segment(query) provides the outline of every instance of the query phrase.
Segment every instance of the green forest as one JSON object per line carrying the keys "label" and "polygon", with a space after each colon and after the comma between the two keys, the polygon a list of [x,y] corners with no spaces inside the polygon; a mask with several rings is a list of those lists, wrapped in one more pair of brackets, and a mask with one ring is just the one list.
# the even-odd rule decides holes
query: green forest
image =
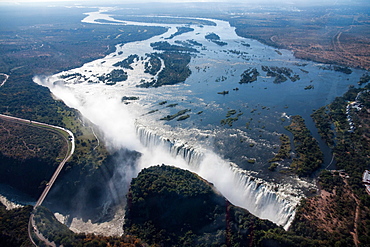
{"label": "green forest", "polygon": [[293,231],[286,231],[282,228],[267,220],[261,220],[251,214],[246,210],[233,205],[218,193],[212,185],[193,173],[170,166],[161,165],[148,168],[141,171],[136,179],[132,179],[130,190],[127,197],[128,201],[124,229],[130,235],[138,237],[152,246],[322,246],[327,242],[304,236],[304,231],[297,221],[292,225]]}
{"label": "green forest", "polygon": [[[351,88],[346,94],[314,112],[312,116],[322,137],[332,149],[337,171],[321,170],[318,179],[318,190],[315,196],[304,199],[297,209],[295,219],[288,231],[267,220],[258,219],[247,211],[231,204],[209,183],[191,172],[165,165],[146,168],[131,182],[127,204],[123,236],[109,237],[90,234],[75,234],[56,220],[50,209],[41,207],[37,210],[35,219],[39,229],[45,236],[64,246],[344,246],[366,246],[370,241],[370,199],[361,180],[363,171],[370,168],[370,103],[369,75],[365,73],[358,83],[365,88]],[[19,13],[11,18],[1,11],[3,18],[0,28],[0,72],[8,74],[9,78],[0,89],[0,113],[68,128],[73,132],[76,138],[76,151],[60,176],[60,186],[50,200],[59,193],[65,196],[58,200],[60,208],[75,208],[73,199],[82,183],[86,185],[86,193],[90,199],[80,216],[86,220],[99,205],[99,200],[105,195],[103,180],[113,178],[114,161],[124,154],[134,163],[140,156],[138,152],[122,150],[112,153],[97,139],[102,137],[93,133],[94,124],[81,119],[80,113],[54,98],[48,89],[33,83],[33,75],[48,75],[79,66],[89,61],[100,58],[114,51],[115,45],[149,38],[163,33],[168,29],[161,27],[115,26],[81,23],[84,11],[89,12],[91,8],[77,10],[72,8],[69,17],[56,10],[40,11],[39,7],[32,7],[22,19]],[[46,185],[51,174],[65,152],[65,147],[60,137],[49,131],[0,121],[1,144],[0,153],[0,179],[33,197],[37,198]],[[151,46],[162,53],[153,54],[146,66],[146,72],[154,76],[158,73],[157,81],[143,82],[142,87],[156,87],[181,83],[190,75],[189,64],[194,48],[172,45],[167,42],[159,42]],[[273,41],[270,28],[277,27],[279,32],[300,29],[307,24],[312,27],[305,38],[316,37],[316,25],[323,25],[307,15],[290,13],[288,20],[276,19],[274,13],[269,16],[242,16],[231,19],[231,24],[237,27],[237,33],[245,37],[252,37],[274,46],[289,48],[283,38],[277,43]],[[302,117],[293,115],[291,123],[287,128],[294,136],[293,140],[296,153],[292,160],[291,171],[299,176],[308,177],[319,169],[323,159],[320,149],[306,127]],[[28,221],[33,208],[29,206],[8,210],[0,203],[0,246],[31,246],[27,231]],[[293,82],[300,79],[297,75],[283,67],[265,67],[261,70],[274,78],[274,83],[281,83],[289,79]],[[271,162],[270,171],[278,166],[273,162],[291,158],[291,144],[288,136],[281,134],[281,148]],[[126,80],[127,75],[118,67],[103,79],[112,84]],[[249,68],[242,75],[240,83],[255,82],[260,73],[254,68]],[[172,115],[163,116],[162,120],[185,120],[190,109],[185,109]],[[119,62],[114,66],[130,69],[130,65],[137,57],[133,55],[126,60]],[[239,118],[229,111],[221,124],[231,125]],[[351,109],[347,112],[349,102],[353,102],[360,93],[359,102],[363,107],[359,110]],[[326,62],[324,58],[295,50],[298,56]],[[200,25],[214,25],[208,20],[188,19],[188,23],[196,23]],[[210,35],[208,39],[221,46],[226,45],[217,35]],[[299,26],[288,25],[294,18],[307,17]],[[348,74],[352,71],[345,67],[335,66],[331,69]],[[343,56],[342,64],[362,65]],[[178,24],[179,18],[155,19],[159,22],[170,21]],[[361,18],[354,26],[355,33],[360,34],[358,27],[365,23]],[[123,96],[122,101],[136,100],[135,96]],[[290,32],[286,39],[293,40],[297,32]],[[176,35],[188,32],[189,28],[179,29]],[[263,28],[255,23],[262,20],[267,25]],[[166,67],[159,74],[161,59]],[[194,41],[187,41],[192,45],[202,45]]]}
{"label": "green forest", "polygon": [[291,165],[291,169],[299,176],[309,176],[320,167],[323,162],[323,155],[320,149],[317,141],[312,136],[310,132],[304,123],[304,119],[300,116],[296,115],[291,117],[291,124],[285,128],[293,133],[294,138],[294,142],[296,153],[296,157],[294,157]]}

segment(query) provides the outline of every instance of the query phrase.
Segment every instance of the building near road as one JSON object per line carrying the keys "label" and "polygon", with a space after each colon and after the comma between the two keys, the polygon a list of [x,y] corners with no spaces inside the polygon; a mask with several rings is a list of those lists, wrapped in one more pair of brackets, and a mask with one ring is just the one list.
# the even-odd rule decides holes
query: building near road
{"label": "building near road", "polygon": [[363,182],[366,188],[366,192],[370,195],[370,172],[367,170],[365,170],[363,174],[362,182]]}

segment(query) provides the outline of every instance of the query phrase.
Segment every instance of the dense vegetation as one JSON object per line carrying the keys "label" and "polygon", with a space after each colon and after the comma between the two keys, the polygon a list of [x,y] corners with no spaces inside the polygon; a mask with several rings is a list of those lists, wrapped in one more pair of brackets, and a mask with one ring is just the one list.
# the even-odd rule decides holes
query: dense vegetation
{"label": "dense vegetation", "polygon": [[[261,67],[263,72],[265,72],[267,77],[273,77],[274,79],[273,83],[279,84],[284,82],[288,80],[288,78],[293,82],[294,82],[300,79],[299,75],[294,73],[291,69],[286,67],[266,66],[262,65]],[[241,80],[239,82],[240,84],[247,83],[251,83],[257,80],[258,76],[260,76],[260,74],[257,68],[249,68],[243,72],[241,76]]]}
{"label": "dense vegetation", "polygon": [[274,77],[274,83],[278,84],[279,83],[286,82],[288,77],[292,82],[294,82],[300,79],[299,75],[294,73],[291,69],[286,67],[266,66],[262,66],[262,70],[266,72],[266,76],[273,77]]}
{"label": "dense vegetation", "polygon": [[133,96],[124,96],[121,98],[121,102],[125,102],[126,104],[130,103],[130,101],[140,100],[139,99],[139,97]]}
{"label": "dense vegetation", "polygon": [[292,121],[290,125],[285,128],[294,134],[294,141],[296,156],[291,164],[291,168],[297,175],[302,176],[308,176],[312,174],[316,170],[320,167],[323,162],[323,155],[320,149],[316,140],[312,136],[304,123],[304,119],[300,116],[291,116]]}
{"label": "dense vegetation", "polygon": [[237,112],[237,111],[232,109],[228,111],[225,117],[227,118],[223,119],[220,121],[221,125],[225,125],[227,124],[230,128],[236,120],[237,121],[238,121],[240,116],[244,114],[240,111],[238,113],[235,117],[233,117]]}
{"label": "dense vegetation", "polygon": [[[86,184],[87,195],[90,199],[85,206],[98,207],[100,198],[104,195],[102,177],[110,177],[114,168],[111,164],[116,157],[107,157],[107,152],[87,127],[85,128],[79,123],[78,114],[50,96],[49,90],[32,83],[32,75],[39,73],[52,73],[77,66],[111,52],[116,44],[136,40],[145,39],[166,29],[157,27],[145,27],[123,26],[119,28],[108,26],[79,23],[83,10],[70,18],[54,11],[40,11],[37,7],[37,18],[27,18],[22,14],[31,12],[21,11],[23,18],[9,18],[5,16],[1,29],[0,66],[1,71],[10,74],[10,78],[0,90],[0,112],[70,128],[77,136],[77,153],[62,174],[62,184],[57,192],[63,193],[65,200],[60,201],[60,206],[74,208],[76,200],[71,199],[82,184]],[[163,216],[146,209],[144,217],[151,217],[163,219],[159,226],[149,221],[143,225],[138,223],[136,228],[126,225],[133,232],[145,237],[157,244],[176,242],[176,244],[195,245],[201,242],[233,246],[272,246],[350,246],[352,242],[349,236],[354,229],[354,224],[336,228],[337,232],[333,233],[312,223],[305,215],[312,216],[313,207],[307,207],[312,203],[304,201],[291,228],[293,232],[287,232],[269,222],[259,220],[243,210],[230,205],[210,190],[201,185],[199,190],[205,192],[198,195],[186,181],[199,183],[186,175],[186,179],[181,179],[181,172],[174,177],[170,171],[163,177],[161,172],[153,172],[156,177],[138,177],[133,187],[141,187],[140,180],[146,186],[151,186],[145,179],[157,184],[162,185],[162,180],[171,184],[163,191],[161,186],[153,189],[151,195],[145,194],[146,190],[139,191],[138,204],[128,205],[132,207],[137,206],[144,208],[151,203],[170,202],[158,205],[159,210],[165,210]],[[369,214],[367,208],[370,204],[370,200],[361,182],[361,175],[364,169],[369,169],[369,119],[366,112],[370,107],[368,98],[363,102],[365,108],[353,116],[357,129],[350,133],[345,111],[347,100],[354,100],[359,89],[353,89],[343,97],[337,99],[321,113],[322,130],[332,125],[335,135],[327,134],[327,140],[332,140],[331,145],[335,145],[334,151],[338,168],[345,169],[348,175],[348,180],[341,180],[337,174],[332,175],[324,171],[320,177],[320,184],[323,189],[333,192],[333,200],[329,207],[335,211],[328,215],[325,224],[350,216],[354,218],[354,204],[360,213],[356,228],[360,243],[365,246],[370,240]],[[253,21],[261,21],[255,16],[249,19],[248,15],[234,18],[233,22],[238,28],[238,33],[244,35],[254,35],[248,28],[259,31],[256,37],[279,47],[298,48],[296,55],[321,61],[337,61],[341,63],[351,63],[363,67],[369,65],[345,55],[339,60],[335,57],[325,57],[328,51],[338,51],[338,49],[327,49],[324,42],[325,53],[310,44],[309,52],[302,51],[297,43],[290,44],[298,35],[304,39],[304,43],[313,43],[311,37],[317,38],[317,26],[327,25],[328,29],[329,44],[338,47],[336,36],[331,35],[333,25],[318,18],[313,19],[309,16],[310,23],[301,20],[303,13],[299,12],[299,25],[287,25],[297,12],[290,12],[286,19],[275,18],[275,13],[269,14],[264,29],[260,25],[255,27]],[[4,211],[0,205],[0,245],[21,246],[23,242],[28,246],[25,229],[31,207],[9,211]],[[108,238],[82,234],[77,236],[64,228],[65,237],[57,236],[67,246],[108,246],[124,246],[125,239],[112,240]],[[155,85],[162,85],[181,82],[190,74],[186,67],[190,58],[190,54],[168,54],[167,65],[181,63],[161,75],[163,82]],[[363,43],[363,50],[369,50],[361,37],[361,29],[367,34],[365,16],[353,23],[353,18],[345,18],[344,22],[350,20],[352,31],[361,42],[352,42],[351,35],[341,35],[347,44]],[[165,227],[180,224],[169,217],[175,213],[174,219],[185,219],[184,229]],[[205,222],[193,219],[192,212],[185,209],[195,210]],[[286,32],[286,30],[299,30],[303,26],[307,32],[304,36],[297,32]],[[271,25],[280,28],[274,38],[269,29]],[[181,206],[184,210],[178,215],[178,205],[170,201],[186,203]],[[343,189],[347,182],[355,195]],[[51,222],[53,217],[44,212],[44,218]],[[131,244],[140,245],[140,241],[130,238]],[[172,81],[171,77],[180,72],[181,76]],[[284,46],[284,37],[288,40],[290,45]],[[7,129],[12,132],[17,128],[13,126]],[[52,154],[53,146],[50,146],[50,158]],[[364,77],[361,82],[365,83],[368,78]],[[5,160],[7,165],[14,161]],[[177,180],[183,182],[177,187]],[[203,223],[207,225],[199,230]],[[282,32],[290,35],[281,36]],[[51,13],[45,18],[46,12]],[[174,208],[165,214],[169,208]],[[205,198],[212,198],[208,202]],[[259,18],[265,18],[262,14]]]}
{"label": "dense vegetation", "polygon": [[182,34],[188,32],[194,31],[194,29],[193,28],[185,27],[177,27],[177,31],[173,34],[171,34],[171,36],[165,39],[170,39],[174,38],[174,37]]}
{"label": "dense vegetation", "polygon": [[[312,115],[323,139],[333,148],[333,152],[337,167],[341,172],[322,171],[319,178],[319,183],[322,190],[327,192],[321,193],[320,197],[308,199],[300,208],[296,217],[296,221],[306,228],[308,235],[314,235],[323,237],[329,239],[331,245],[342,246],[366,246],[370,241],[370,223],[368,219],[370,218],[370,197],[365,191],[365,187],[362,183],[362,175],[365,169],[370,169],[369,156],[370,145],[369,142],[369,122],[370,118],[368,114],[370,107],[370,95],[368,92],[370,86],[368,85],[363,88],[352,88],[341,97],[337,97],[332,103],[319,109]],[[357,108],[349,108],[350,102],[355,102],[363,107]],[[317,217],[318,212],[326,217]],[[356,127],[351,130],[350,126]],[[330,196],[325,196],[328,192]],[[313,213],[317,215],[312,217]]]}
{"label": "dense vegetation", "polygon": [[128,57],[121,61],[114,64],[113,65],[113,66],[118,67],[120,67],[132,70],[134,69],[131,66],[131,64],[139,60],[139,56],[135,54],[132,54],[128,56]]}
{"label": "dense vegetation", "polygon": [[[351,89],[341,97],[337,97],[332,103],[327,106],[320,109],[313,114],[315,121],[320,133],[323,133],[324,139],[330,144],[334,145],[333,151],[337,162],[337,167],[346,171],[351,178],[350,182],[354,187],[355,191],[359,191],[361,183],[360,179],[364,170],[370,168],[370,164],[367,158],[369,154],[369,120],[368,111],[370,107],[369,101],[370,95],[367,90],[369,90],[370,86],[368,85],[362,89],[358,88],[353,88]],[[358,101],[362,105],[361,110],[348,107],[349,102],[354,102],[359,94]],[[352,131],[350,125],[351,121],[355,127]],[[362,195],[364,193],[359,193],[358,196]]]}
{"label": "dense vegetation", "polygon": [[208,33],[210,34],[205,35],[205,38],[210,41],[211,41],[216,44],[220,46],[228,45],[227,44],[227,43],[220,40],[220,38],[217,34],[213,33]]}
{"label": "dense vegetation", "polygon": [[28,223],[31,211],[32,211],[32,206],[27,206],[20,208],[10,210],[6,210],[5,206],[0,202],[0,246],[19,246],[21,247],[32,246],[32,245],[28,237]]}
{"label": "dense vegetation", "polygon": [[160,71],[161,67],[161,60],[156,55],[152,54],[145,54],[149,57],[149,61],[144,63],[145,69],[144,73],[148,73],[152,75],[155,75]]}
{"label": "dense vegetation", "polygon": [[370,75],[367,73],[366,73],[362,75],[358,83],[360,85],[368,83],[370,80]]}
{"label": "dense vegetation", "polygon": [[260,74],[256,68],[250,68],[246,70],[245,70],[241,76],[241,80],[239,82],[240,84],[247,83],[251,83],[257,80],[257,78]]}
{"label": "dense vegetation", "polygon": [[[116,44],[146,39],[164,32],[166,28],[159,27],[115,26],[89,24],[80,22],[87,10],[75,8],[71,9],[67,18],[64,10],[51,7],[44,9],[40,6],[30,5],[21,11],[6,10],[6,6],[0,10],[4,19],[0,29],[0,37],[2,41],[0,56],[0,71],[10,76],[4,85],[0,87],[0,113],[69,128],[76,136],[76,150],[70,162],[68,162],[58,178],[58,183],[48,196],[49,206],[62,212],[73,209],[85,219],[91,217],[96,220],[92,215],[98,216],[94,210],[101,206],[101,198],[106,195],[104,178],[112,178],[115,161],[122,152],[118,151],[115,155],[108,156],[106,148],[97,138],[101,138],[97,130],[91,131],[95,126],[82,118],[78,112],[68,107],[61,101],[54,99],[47,88],[35,84],[32,79],[35,74],[49,74],[80,66],[85,63],[104,56],[115,50]],[[55,166],[58,162],[57,158],[61,147],[56,139],[48,133],[40,133],[29,128],[20,129],[15,125],[2,125],[3,139],[9,131],[14,138],[6,138],[7,142],[2,142],[0,157],[1,181],[15,186],[33,197],[37,198],[51,176]],[[122,78],[119,72],[110,78]],[[79,201],[79,208],[74,202]],[[86,190],[79,190],[85,186]]]}
{"label": "dense vegetation", "polygon": [[48,130],[40,128],[33,124],[20,124],[7,121],[0,119],[0,180],[4,183],[8,184],[36,198],[40,195],[45,185],[52,175],[58,164],[64,157],[67,151],[67,144],[64,138],[58,134]]}
{"label": "dense vegetation", "polygon": [[[191,72],[188,66],[190,62],[191,58],[191,54],[188,52],[192,52],[196,49],[175,45],[171,45],[167,42],[158,42],[151,44],[155,49],[164,50],[164,53],[155,53],[151,55],[149,62],[145,64],[146,72],[155,75],[157,72],[158,74],[157,80],[153,80],[149,82],[143,82],[138,87],[158,87],[166,85],[172,85],[183,82],[190,76]],[[160,73],[159,71],[161,67],[161,61],[158,59],[161,58],[164,62],[164,68]]]}
{"label": "dense vegetation", "polygon": [[288,232],[268,221],[259,219],[243,209],[234,206],[217,193],[211,185],[193,173],[173,167],[164,165],[147,168],[141,171],[137,178],[132,180],[128,198],[128,202],[124,229],[128,234],[136,236],[154,246],[313,246],[318,245],[318,241],[299,236],[292,232]]}
{"label": "dense vegetation", "polygon": [[165,67],[158,75],[157,81],[154,87],[158,87],[164,85],[171,85],[184,82],[190,75],[191,71],[188,66],[191,59],[191,55],[187,53],[179,53],[165,52],[159,55],[163,59]]}
{"label": "dense vegetation", "polygon": [[329,110],[325,105],[314,112],[311,116],[315,122],[316,126],[321,137],[330,147],[334,147],[334,131],[332,125],[332,123],[330,119]]}
{"label": "dense vegetation", "polygon": [[188,47],[176,45],[172,45],[166,41],[159,41],[161,42],[156,42],[151,44],[151,48],[152,46],[154,50],[158,50],[174,52],[198,52],[196,49]]}
{"label": "dense vegetation", "polygon": [[270,158],[269,163],[273,163],[270,167],[270,168],[268,169],[273,170],[276,168],[277,164],[272,162],[274,162],[281,161],[285,159],[287,159],[291,157],[290,153],[291,151],[291,144],[289,136],[282,134],[279,138],[281,143],[280,146],[278,153],[271,159]]}
{"label": "dense vegetation", "polygon": [[322,170],[320,173],[319,178],[319,182],[320,188],[328,192],[332,193],[335,188],[338,188],[344,185],[343,179],[339,176],[339,172],[334,172],[334,173],[328,170]]}
{"label": "dense vegetation", "polygon": [[107,84],[108,85],[113,85],[117,82],[119,82],[127,80],[128,76],[127,77],[127,72],[121,69],[113,69],[111,72],[105,75],[99,76],[98,79],[103,82]]}
{"label": "dense vegetation", "polygon": [[63,118],[57,111],[62,108],[69,109],[60,101],[54,100],[51,96],[49,90],[36,84],[32,81],[32,76],[30,75],[21,76],[11,75],[7,82],[0,89],[0,113],[7,114],[23,118],[47,123],[64,127]]}
{"label": "dense vegetation", "polygon": [[330,70],[346,74],[351,74],[352,72],[352,71],[350,68],[346,67],[338,66],[330,64],[331,65],[323,65],[319,66],[320,69],[325,70]]}
{"label": "dense vegetation", "polygon": [[[213,26],[217,25],[213,22],[208,20],[199,19],[195,18],[194,19],[190,18],[175,18],[170,16],[166,17],[156,16],[151,17],[149,16],[143,16],[142,17],[142,12],[140,12],[141,15],[139,16],[130,15],[122,16],[122,12],[119,12],[119,16],[115,16],[116,19],[121,19],[125,21],[133,21],[142,22],[155,23],[174,24],[178,24],[199,25],[208,25]],[[152,10],[151,6],[149,6],[150,10]],[[166,8],[168,7],[166,4]],[[142,11],[142,9],[139,10]]]}
{"label": "dense vegetation", "polygon": [[195,174],[176,168],[168,166],[158,166],[145,169],[141,172],[137,178],[132,180],[130,190],[128,196],[128,204],[126,214],[125,230],[129,233],[142,239],[150,244],[156,244],[164,246],[219,246],[226,243],[226,232],[225,211],[228,206],[226,200],[214,192],[212,187]]}
{"label": "dense vegetation", "polygon": [[205,38],[211,40],[220,40],[220,38],[217,34],[213,33],[210,33],[206,35]]}
{"label": "dense vegetation", "polygon": [[172,115],[168,115],[160,119],[160,120],[164,120],[169,121],[175,119],[177,117],[181,116],[190,111],[192,110],[188,109],[183,109],[185,110],[181,110],[176,113]]}
{"label": "dense vegetation", "polygon": [[[4,6],[2,9],[3,22],[0,28],[1,33],[2,45],[0,48],[0,71],[19,75],[32,74],[30,75],[55,73],[64,70],[77,67],[87,62],[101,57],[114,51],[117,44],[123,44],[128,42],[147,39],[151,37],[165,32],[167,29],[163,27],[125,26],[104,25],[83,23],[80,22],[84,17],[83,13],[91,11],[91,9],[80,9],[76,8],[67,10],[64,8],[40,6],[35,5],[33,6],[28,5],[27,7],[18,6],[16,10]],[[27,13],[27,15],[20,14]]]}
{"label": "dense vegetation", "polygon": [[316,239],[321,241],[321,246],[368,246],[370,238],[369,223],[370,211],[368,207],[361,203],[355,194],[349,183],[352,179],[346,173],[332,172],[324,170],[320,175],[319,182],[321,189],[317,196],[305,199],[301,203],[298,209],[290,230],[300,235]]}

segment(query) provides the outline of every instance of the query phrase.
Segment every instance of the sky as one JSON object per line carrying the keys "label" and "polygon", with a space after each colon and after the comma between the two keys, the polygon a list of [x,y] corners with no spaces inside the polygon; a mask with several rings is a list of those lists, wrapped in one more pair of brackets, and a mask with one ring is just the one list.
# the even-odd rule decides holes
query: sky
{"label": "sky", "polygon": [[[11,0],[0,0],[0,2],[10,2],[17,3],[26,2],[30,3],[35,2],[67,2],[86,3],[113,3],[122,3],[139,2],[136,0],[126,0],[122,1],[114,0],[105,0],[107,1],[100,0],[102,1],[96,0],[47,0],[15,0],[17,1]],[[230,0],[138,0],[141,2],[230,2]]]}
{"label": "sky", "polygon": [[[73,2],[76,4],[84,4],[82,3],[91,4],[123,4],[128,3],[149,2],[234,2],[238,0],[125,0],[121,1],[117,0],[68,0],[0,0],[0,3],[11,3],[15,4],[28,3],[46,3],[67,2]],[[266,0],[261,0],[264,1],[268,1]]]}
{"label": "sky", "polygon": [[[114,0],[76,0],[23,0],[0,0],[0,2],[5,2],[20,3],[24,2],[28,3],[37,2],[66,2],[87,3],[121,3],[138,2],[138,0],[127,0],[122,1]],[[364,0],[257,0],[251,1],[253,0],[244,0],[244,2],[251,2],[255,3],[264,2],[273,2],[296,3],[302,3],[315,2],[319,2],[323,3],[323,2],[335,4],[338,3],[349,2],[347,3],[356,2],[364,2]],[[139,0],[141,2],[239,2],[241,1],[235,0]]]}
{"label": "sky", "polygon": [[365,4],[370,4],[370,0],[0,0],[0,3],[4,3],[17,5],[27,3],[51,3],[72,2],[75,4],[85,4],[89,5],[94,4],[98,5],[113,4],[138,3],[161,2],[197,2],[222,2],[251,4],[255,5],[264,4],[286,4],[291,6],[294,5],[335,5],[348,4],[352,5]]}

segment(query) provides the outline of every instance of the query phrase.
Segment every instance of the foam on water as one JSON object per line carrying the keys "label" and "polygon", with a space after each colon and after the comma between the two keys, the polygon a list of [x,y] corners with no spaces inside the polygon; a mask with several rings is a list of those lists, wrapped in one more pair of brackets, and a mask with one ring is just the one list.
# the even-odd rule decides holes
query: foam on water
{"label": "foam on water", "polygon": [[[275,108],[277,118],[286,117],[302,110],[301,105],[308,104],[312,107],[324,103],[317,100],[317,94],[303,89],[306,83],[317,79],[320,87],[326,87],[331,90],[320,89],[319,93],[345,91],[348,82],[342,80],[344,84],[328,85],[324,78],[340,77],[337,72],[320,70],[316,64],[308,61],[305,70],[313,70],[311,74],[303,73],[295,63],[300,62],[288,51],[275,52],[273,48],[261,44],[256,41],[244,39],[237,36],[233,27],[226,21],[206,19],[215,23],[215,26],[207,26],[189,25],[195,30],[180,35],[173,39],[165,39],[172,45],[177,41],[186,42],[193,40],[201,44],[197,49],[199,53],[193,54],[189,66],[192,73],[185,83],[158,88],[142,88],[136,87],[142,79],[149,81],[153,76],[144,72],[144,64],[150,60],[148,54],[161,51],[154,51],[150,44],[171,36],[181,24],[161,24],[118,21],[107,14],[105,10],[89,13],[83,22],[94,23],[101,19],[118,22],[110,25],[126,25],[167,26],[167,33],[145,40],[116,46],[116,51],[103,58],[85,64],[81,67],[47,77],[35,77],[34,82],[49,87],[53,94],[64,101],[68,106],[78,109],[84,116],[101,128],[107,145],[116,148],[124,147],[141,152],[142,156],[137,170],[150,166],[164,163],[193,171],[210,182],[231,202],[248,210],[260,218],[268,219],[287,228],[293,220],[296,206],[303,195],[302,189],[314,185],[303,183],[297,179],[293,185],[281,182],[269,182],[257,177],[258,173],[242,169],[241,165],[222,158],[220,154],[216,153],[212,141],[220,122],[214,115],[225,115],[228,109],[224,102],[245,110],[245,118],[252,116],[254,110],[251,111],[248,104],[254,106],[261,102]],[[216,92],[240,86],[238,82],[243,71],[254,66],[261,66],[262,62],[269,66],[289,66],[295,73],[305,75],[303,82],[286,82],[288,86],[271,84],[272,78],[262,77],[256,87],[246,86],[235,92],[233,98],[222,97]],[[205,107],[208,111],[200,116],[191,112],[191,120],[166,122],[159,120],[161,116],[171,113],[170,107],[159,106],[158,102],[168,100],[181,103],[181,107],[190,107],[199,111]],[[133,53],[139,56],[132,65],[133,70],[125,70],[129,76],[126,81],[118,82],[114,85],[106,85],[99,81],[99,76],[105,75],[116,68],[114,64],[126,58]],[[273,148],[270,142],[251,138],[249,132],[243,132],[240,128],[234,131],[251,143],[256,143],[272,153]],[[228,45],[221,46],[204,38],[208,33],[215,33]],[[124,104],[121,100],[123,96],[138,96],[139,100]],[[265,130],[261,127],[257,136],[266,131],[266,136],[277,136],[276,129]],[[335,94],[319,96],[327,101]],[[300,102],[294,101],[294,97],[307,100]],[[236,138],[235,134],[231,133],[229,138]],[[136,174],[132,174],[126,179],[130,179]],[[161,70],[165,67],[162,60]],[[278,128],[283,129],[280,121]],[[355,75],[344,75],[351,78]],[[265,122],[272,122],[271,118]],[[285,109],[288,104],[291,108]]]}
{"label": "foam on water", "polygon": [[214,184],[219,191],[232,203],[247,209],[255,215],[261,218],[270,220],[277,224],[281,225],[288,228],[294,217],[295,213],[295,208],[299,202],[302,192],[287,185],[266,182],[253,176],[253,173],[240,169],[237,165],[222,159],[212,151],[205,149],[201,152],[190,146],[178,141],[174,143],[169,139],[157,135],[142,126],[137,126],[137,133],[142,143],[154,152],[158,152],[159,150],[170,153],[175,158],[181,158],[185,160],[189,166],[188,169],[198,174]]}

